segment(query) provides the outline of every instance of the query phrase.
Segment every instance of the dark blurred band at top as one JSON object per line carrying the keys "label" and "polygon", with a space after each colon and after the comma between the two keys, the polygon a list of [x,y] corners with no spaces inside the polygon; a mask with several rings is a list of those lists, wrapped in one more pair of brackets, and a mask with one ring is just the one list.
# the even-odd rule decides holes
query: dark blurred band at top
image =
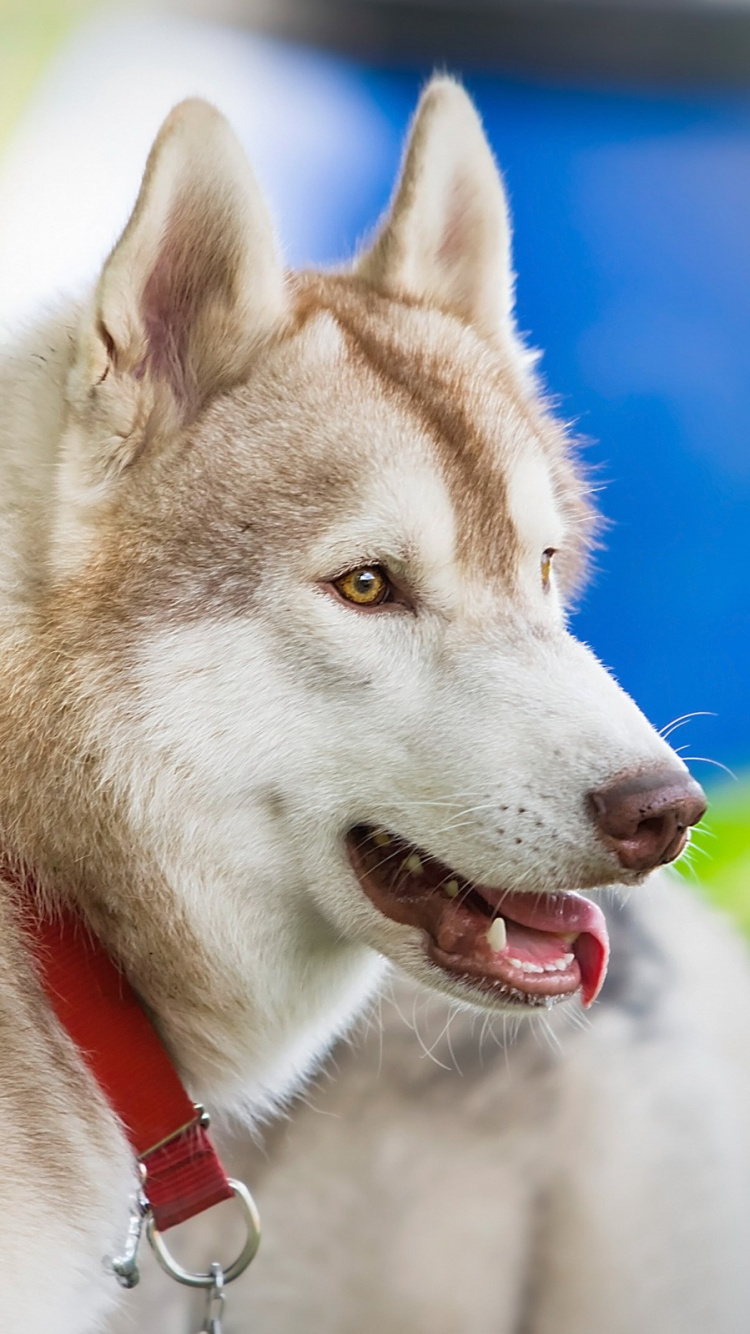
{"label": "dark blurred band at top", "polygon": [[253,28],[361,57],[390,61],[470,63],[475,69],[491,67],[513,73],[555,72],[574,77],[750,84],[750,4],[745,0],[214,0],[190,0],[174,7],[206,17],[250,24]]}

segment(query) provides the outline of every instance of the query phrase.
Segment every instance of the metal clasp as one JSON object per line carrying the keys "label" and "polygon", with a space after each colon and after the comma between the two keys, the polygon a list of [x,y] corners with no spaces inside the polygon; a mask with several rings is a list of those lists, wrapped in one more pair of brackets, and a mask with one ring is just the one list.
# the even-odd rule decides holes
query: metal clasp
{"label": "metal clasp", "polygon": [[261,1235],[259,1214],[249,1190],[241,1181],[229,1178],[229,1184],[244,1213],[246,1228],[246,1239],[241,1251],[225,1270],[218,1262],[213,1262],[208,1271],[194,1273],[185,1269],[174,1259],[157,1228],[145,1193],[141,1188],[133,1200],[124,1251],[122,1255],[109,1261],[108,1266],[123,1288],[131,1289],[139,1283],[140,1275],[137,1261],[139,1245],[145,1224],[146,1234],[159,1265],[174,1280],[186,1286],[206,1290],[206,1306],[201,1334],[222,1334],[222,1321],[225,1297],[225,1286],[243,1273],[257,1253]]}
{"label": "metal clasp", "polygon": [[123,1255],[111,1259],[109,1266],[116,1277],[119,1284],[126,1289],[133,1289],[140,1282],[140,1272],[138,1266],[138,1251],[145,1221],[149,1213],[149,1205],[142,1188],[133,1199]]}
{"label": "metal clasp", "polygon": [[211,1116],[201,1103],[193,1103],[195,1115],[191,1119],[173,1130],[167,1135],[139,1154],[139,1163],[141,1164],[152,1154],[177,1138],[185,1131],[194,1126],[199,1126],[205,1129],[209,1129],[211,1122]]}

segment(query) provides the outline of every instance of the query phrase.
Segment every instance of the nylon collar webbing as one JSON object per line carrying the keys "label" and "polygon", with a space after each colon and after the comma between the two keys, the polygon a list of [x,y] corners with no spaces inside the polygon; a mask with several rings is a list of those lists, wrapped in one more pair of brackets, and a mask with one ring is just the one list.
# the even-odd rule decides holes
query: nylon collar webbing
{"label": "nylon collar webbing", "polygon": [[232,1196],[232,1189],[202,1121],[202,1110],[191,1101],[157,1033],[125,975],[79,916],[68,909],[47,917],[41,913],[32,875],[19,875],[2,866],[2,877],[17,890],[22,926],[44,990],[58,1020],[69,1035],[118,1118],[135,1155],[145,1171],[144,1189],[158,1230],[163,1231]]}

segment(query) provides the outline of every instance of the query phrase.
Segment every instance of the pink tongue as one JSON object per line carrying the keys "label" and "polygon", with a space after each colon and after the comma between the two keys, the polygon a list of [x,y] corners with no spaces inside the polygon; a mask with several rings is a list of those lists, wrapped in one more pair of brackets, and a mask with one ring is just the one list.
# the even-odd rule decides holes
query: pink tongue
{"label": "pink tongue", "polygon": [[572,947],[564,937],[545,932],[541,932],[522,926],[506,916],[507,938],[507,951],[509,955],[547,966],[559,959],[567,952],[572,952]]}
{"label": "pink tongue", "polygon": [[[493,894],[482,889],[481,894],[492,907],[512,924],[554,936],[574,934],[578,937],[568,948],[575,954],[581,973],[581,990],[583,1005],[588,1007],[600,992],[606,973],[609,954],[609,941],[606,921],[600,907],[581,895],[573,893],[542,895],[538,897],[524,893]],[[544,944],[540,940],[534,950],[541,958],[559,950],[559,942],[548,940]],[[527,948],[530,937],[523,941]]]}
{"label": "pink tongue", "polygon": [[584,1007],[588,1008],[598,996],[606,975],[609,956],[609,942],[605,923],[602,937],[586,932],[579,936],[573,947],[580,968],[582,983],[581,993]]}

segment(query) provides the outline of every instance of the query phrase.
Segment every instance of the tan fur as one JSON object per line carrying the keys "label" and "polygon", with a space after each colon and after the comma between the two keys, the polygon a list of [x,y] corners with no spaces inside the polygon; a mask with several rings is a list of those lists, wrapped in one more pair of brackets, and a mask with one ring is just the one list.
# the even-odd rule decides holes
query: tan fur
{"label": "tan fur", "polygon": [[349,278],[311,277],[302,288],[303,309],[330,309],[348,335],[352,355],[358,357],[377,375],[380,387],[400,409],[410,411],[434,442],[460,523],[461,557],[469,567],[497,579],[511,580],[518,558],[516,536],[504,498],[509,446],[528,447],[529,438],[536,440],[551,466],[557,496],[571,536],[559,566],[564,586],[569,594],[583,576],[597,522],[579,465],[574,467],[570,442],[538,397],[530,399],[515,363],[498,357],[471,328],[458,329],[452,320],[446,321],[441,337],[435,338],[436,320],[413,302],[385,298],[375,288],[363,287]]}

